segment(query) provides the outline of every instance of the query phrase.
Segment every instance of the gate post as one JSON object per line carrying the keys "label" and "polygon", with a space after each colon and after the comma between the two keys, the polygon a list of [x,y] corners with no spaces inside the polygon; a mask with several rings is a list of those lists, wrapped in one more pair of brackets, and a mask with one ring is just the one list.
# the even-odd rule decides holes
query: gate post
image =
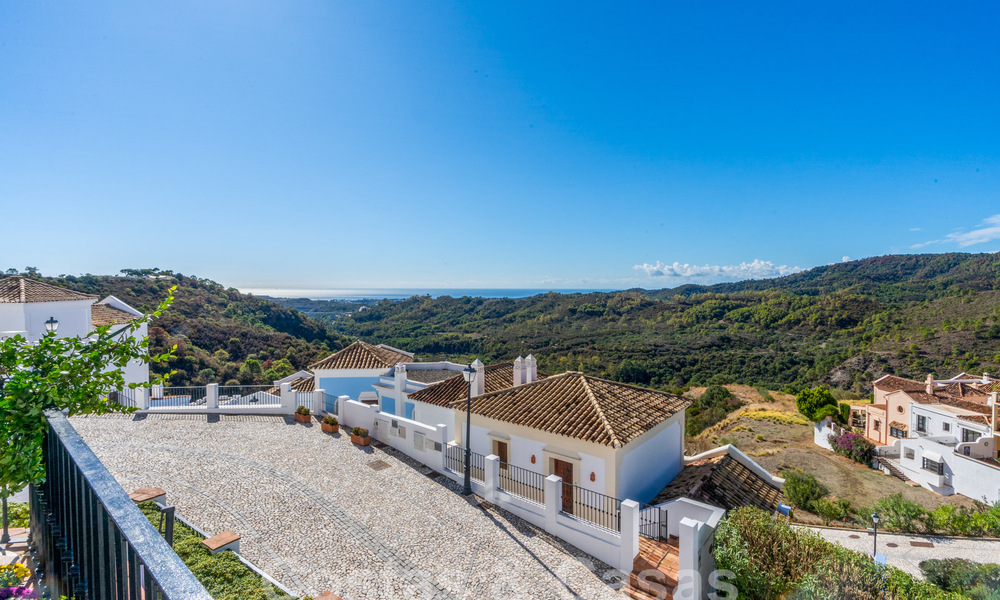
{"label": "gate post", "polygon": [[544,487],[545,531],[556,536],[557,520],[557,514],[561,510],[563,489],[562,482],[562,478],[556,475],[549,475],[545,480]]}
{"label": "gate post", "polygon": [[620,542],[619,569],[629,574],[633,569],[634,560],[639,551],[639,534],[640,506],[635,500],[626,500],[621,503]]}
{"label": "gate post", "polygon": [[219,395],[219,385],[216,383],[206,385],[206,409],[218,409]]}

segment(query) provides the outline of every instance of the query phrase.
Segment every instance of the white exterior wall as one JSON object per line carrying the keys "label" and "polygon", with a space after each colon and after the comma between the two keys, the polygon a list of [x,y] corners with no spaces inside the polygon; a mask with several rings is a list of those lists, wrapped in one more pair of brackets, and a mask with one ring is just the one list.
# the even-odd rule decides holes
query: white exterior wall
{"label": "white exterior wall", "polygon": [[449,408],[418,401],[406,400],[414,403],[414,420],[429,426],[435,426],[439,424],[445,424],[448,426],[452,436],[448,441],[453,441],[457,439],[454,434],[456,422],[455,411]]}
{"label": "white exterior wall", "polygon": [[683,467],[684,457],[684,432],[683,411],[659,426],[628,444],[619,459],[618,476],[619,497],[633,499],[642,502],[649,502],[671,481],[679,474]]}
{"label": "white exterior wall", "polygon": [[7,303],[0,303],[0,336],[7,337],[17,334],[26,335],[25,321],[23,304]]}
{"label": "white exterior wall", "polygon": [[51,317],[56,318],[59,322],[57,337],[84,337],[92,331],[92,323],[91,306],[95,300],[83,300],[79,301],[47,302],[24,303],[25,328],[29,340],[34,341],[41,338],[46,333],[44,323]]}
{"label": "white exterior wall", "polygon": [[[545,474],[544,469],[545,456],[544,453],[545,444],[541,442],[520,436],[511,435],[508,451],[510,464],[523,468],[529,471]],[[533,465],[530,458],[535,456],[535,462]]]}

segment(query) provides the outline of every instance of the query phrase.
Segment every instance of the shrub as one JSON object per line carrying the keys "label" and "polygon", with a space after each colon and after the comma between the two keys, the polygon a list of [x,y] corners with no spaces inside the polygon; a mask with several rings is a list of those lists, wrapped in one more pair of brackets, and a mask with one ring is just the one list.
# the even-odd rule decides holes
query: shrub
{"label": "shrub", "polygon": [[804,472],[800,469],[782,471],[785,482],[783,489],[785,495],[793,506],[811,512],[815,512],[816,503],[828,493],[828,489],[820,483],[813,474]]}
{"label": "shrub", "polygon": [[733,571],[740,600],[770,600],[776,598],[849,598],[856,600],[959,600],[961,596],[940,589],[894,568],[877,566],[868,555],[852,551],[823,540],[816,533],[795,529],[784,519],[776,518],[754,507],[742,507],[730,512],[720,524],[716,534],[714,553],[718,569]]}
{"label": "shrub", "polygon": [[360,437],[367,437],[369,434],[369,430],[365,428],[359,427],[354,427],[351,434]]}
{"label": "shrub", "polygon": [[30,571],[23,565],[15,563],[15,564],[0,565],[0,588],[9,587],[14,587],[22,585],[26,580],[30,578]]}
{"label": "shrub", "polygon": [[329,425],[338,425],[339,423],[338,419],[331,415],[327,415],[322,419],[322,423]]}
{"label": "shrub", "polygon": [[302,415],[307,415],[311,414],[309,409],[305,406],[300,406],[296,409],[296,413]]}
{"label": "shrub", "polygon": [[800,413],[812,422],[820,421],[827,416],[839,417],[840,413],[838,402],[826,387],[821,386],[814,389],[804,389],[797,394],[796,399],[796,406]]}
{"label": "shrub", "polygon": [[[901,492],[878,500],[872,507],[872,512],[878,513],[886,529],[903,532],[916,532],[926,513],[925,509],[918,503],[903,498]],[[871,525],[869,513],[863,515],[866,520],[866,525]]]}
{"label": "shrub", "polygon": [[850,422],[850,418],[851,406],[849,403],[839,403],[840,417],[840,422],[845,424]]}
{"label": "shrub", "polygon": [[813,512],[818,515],[824,520],[824,524],[828,525],[833,521],[845,521],[854,516],[854,510],[849,501],[844,499],[833,499],[821,498],[815,502]]}
{"label": "shrub", "polygon": [[727,415],[741,405],[740,401],[727,389],[719,385],[711,385],[690,405],[685,414],[686,423],[685,427],[687,435],[694,436],[725,419]]}
{"label": "shrub", "polygon": [[849,431],[845,431],[839,435],[830,435],[828,439],[834,452],[842,455],[856,462],[866,465],[870,465],[874,456],[875,448],[874,444],[866,439],[863,435]]}
{"label": "shrub", "polygon": [[28,528],[30,520],[29,509],[29,503],[13,502],[8,504],[8,514],[10,527]]}
{"label": "shrub", "polygon": [[950,558],[948,559],[932,559],[920,562],[919,567],[926,580],[947,591],[961,593],[970,598],[981,599],[989,599],[1000,598],[1000,565],[992,564],[981,564],[966,559]]}

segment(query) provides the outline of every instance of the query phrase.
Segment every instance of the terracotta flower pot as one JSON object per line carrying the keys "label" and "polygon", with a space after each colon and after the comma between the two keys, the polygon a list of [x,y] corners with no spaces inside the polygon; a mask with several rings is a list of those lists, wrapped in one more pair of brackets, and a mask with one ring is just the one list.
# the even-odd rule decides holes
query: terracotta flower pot
{"label": "terracotta flower pot", "polygon": [[371,439],[371,435],[363,437],[355,435],[352,432],[351,437],[352,443],[364,447],[370,445]]}
{"label": "terracotta flower pot", "polygon": [[311,419],[311,415],[305,414],[295,413],[294,416],[296,421],[302,423],[309,423]]}
{"label": "terracotta flower pot", "polygon": [[322,430],[327,433],[339,433],[339,424],[335,424],[321,423]]}

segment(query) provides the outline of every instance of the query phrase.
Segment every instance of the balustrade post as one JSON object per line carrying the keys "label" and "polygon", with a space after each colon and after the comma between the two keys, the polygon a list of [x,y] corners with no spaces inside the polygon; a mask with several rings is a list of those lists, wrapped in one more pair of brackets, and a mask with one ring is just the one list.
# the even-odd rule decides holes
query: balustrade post
{"label": "balustrade post", "polygon": [[639,548],[640,506],[635,500],[626,500],[621,503],[620,530],[620,538],[621,542],[618,568],[627,573],[632,571],[635,558],[638,554]]}
{"label": "balustrade post", "polygon": [[439,443],[441,447],[440,458],[440,464],[436,470],[441,473],[447,473],[447,466],[448,432],[447,426],[439,423],[436,427],[436,434],[433,442]]}
{"label": "balustrade post", "polygon": [[150,401],[149,403],[150,396],[150,388],[144,387],[137,387],[135,390],[136,405],[139,410],[149,410]]}
{"label": "balustrade post", "polygon": [[218,409],[219,405],[219,385],[216,383],[206,385],[206,409]]}
{"label": "balustrade post", "polygon": [[500,467],[500,460],[498,456],[492,454],[485,457],[484,462],[484,497],[487,502],[496,503],[496,491],[499,485]]}
{"label": "balustrade post", "polygon": [[280,386],[280,399],[282,412],[286,414],[294,414],[297,407],[297,404],[295,394],[291,389],[291,383],[282,383]]}
{"label": "balustrade post", "polygon": [[545,530],[551,534],[556,535],[557,523],[557,515],[562,508],[563,494],[562,478],[555,475],[551,475],[545,478],[544,486]]}

